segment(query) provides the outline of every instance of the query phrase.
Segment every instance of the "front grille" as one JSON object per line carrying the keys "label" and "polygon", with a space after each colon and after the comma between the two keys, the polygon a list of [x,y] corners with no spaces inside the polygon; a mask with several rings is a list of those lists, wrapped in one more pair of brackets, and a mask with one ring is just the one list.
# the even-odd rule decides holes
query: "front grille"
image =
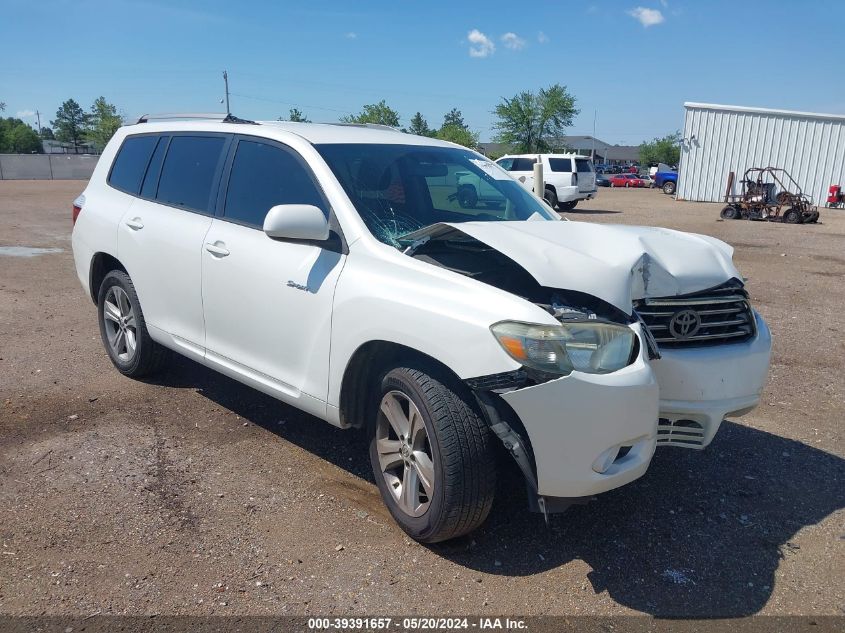
{"label": "front grille", "polygon": [[705,346],[741,342],[753,337],[755,330],[754,316],[749,304],[747,293],[738,281],[734,281],[700,293],[673,297],[651,298],[636,302],[634,308],[646,325],[660,347],[671,348]]}
{"label": "front grille", "polygon": [[672,420],[665,418],[659,418],[657,429],[657,445],[672,445],[688,447],[698,447],[702,446],[704,441],[705,429],[701,422],[686,419]]}

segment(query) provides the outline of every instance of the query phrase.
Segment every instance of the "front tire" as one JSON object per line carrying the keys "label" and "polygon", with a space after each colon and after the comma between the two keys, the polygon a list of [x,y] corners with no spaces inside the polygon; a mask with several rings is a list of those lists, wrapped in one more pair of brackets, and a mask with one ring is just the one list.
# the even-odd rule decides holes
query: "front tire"
{"label": "front tire", "polygon": [[797,224],[801,223],[803,219],[802,214],[800,210],[795,208],[790,208],[783,214],[782,219],[783,222],[789,224]]}
{"label": "front tire", "polygon": [[470,533],[484,522],[492,505],[495,487],[495,459],[492,434],[470,400],[471,396],[456,383],[433,375],[414,367],[397,367],[383,377],[370,428],[370,458],[376,481],[383,499],[394,519],[409,536],[420,542],[433,543]]}
{"label": "front tire", "polygon": [[108,272],[101,284],[98,295],[98,318],[101,336],[104,346],[111,361],[120,372],[128,377],[137,378],[154,374],[164,365],[169,356],[168,350],[152,340],[148,332],[138,297],[131,279],[127,273],[119,270]]}

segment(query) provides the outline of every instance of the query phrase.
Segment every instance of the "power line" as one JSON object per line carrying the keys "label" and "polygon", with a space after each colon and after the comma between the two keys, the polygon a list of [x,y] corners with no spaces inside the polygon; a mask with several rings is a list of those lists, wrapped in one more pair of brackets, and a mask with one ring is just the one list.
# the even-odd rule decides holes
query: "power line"
{"label": "power line", "polygon": [[239,93],[231,93],[231,95],[253,100],[279,104],[301,108],[305,108],[329,111],[344,114],[351,114],[353,113],[347,110],[342,110],[320,106],[306,104],[289,102],[280,100]]}

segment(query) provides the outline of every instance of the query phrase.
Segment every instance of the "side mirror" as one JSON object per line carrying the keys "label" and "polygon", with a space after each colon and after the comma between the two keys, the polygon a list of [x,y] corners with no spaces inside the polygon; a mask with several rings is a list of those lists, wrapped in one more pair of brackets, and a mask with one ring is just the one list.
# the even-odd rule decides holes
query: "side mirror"
{"label": "side mirror", "polygon": [[304,204],[286,204],[273,206],[266,215],[263,225],[263,230],[269,238],[310,241],[324,241],[328,239],[330,234],[329,224],[323,212],[316,206]]}

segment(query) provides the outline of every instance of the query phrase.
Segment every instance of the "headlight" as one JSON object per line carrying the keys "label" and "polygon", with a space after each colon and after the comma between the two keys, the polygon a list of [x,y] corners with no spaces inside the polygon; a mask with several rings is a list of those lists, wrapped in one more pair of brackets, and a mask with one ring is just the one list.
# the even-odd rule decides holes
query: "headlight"
{"label": "headlight", "polygon": [[587,373],[600,374],[609,373],[627,366],[630,362],[636,339],[634,332],[629,327],[599,322],[572,322],[554,326],[505,321],[492,325],[491,330],[501,346],[512,358],[528,368],[552,374],[565,375],[574,370]]}

